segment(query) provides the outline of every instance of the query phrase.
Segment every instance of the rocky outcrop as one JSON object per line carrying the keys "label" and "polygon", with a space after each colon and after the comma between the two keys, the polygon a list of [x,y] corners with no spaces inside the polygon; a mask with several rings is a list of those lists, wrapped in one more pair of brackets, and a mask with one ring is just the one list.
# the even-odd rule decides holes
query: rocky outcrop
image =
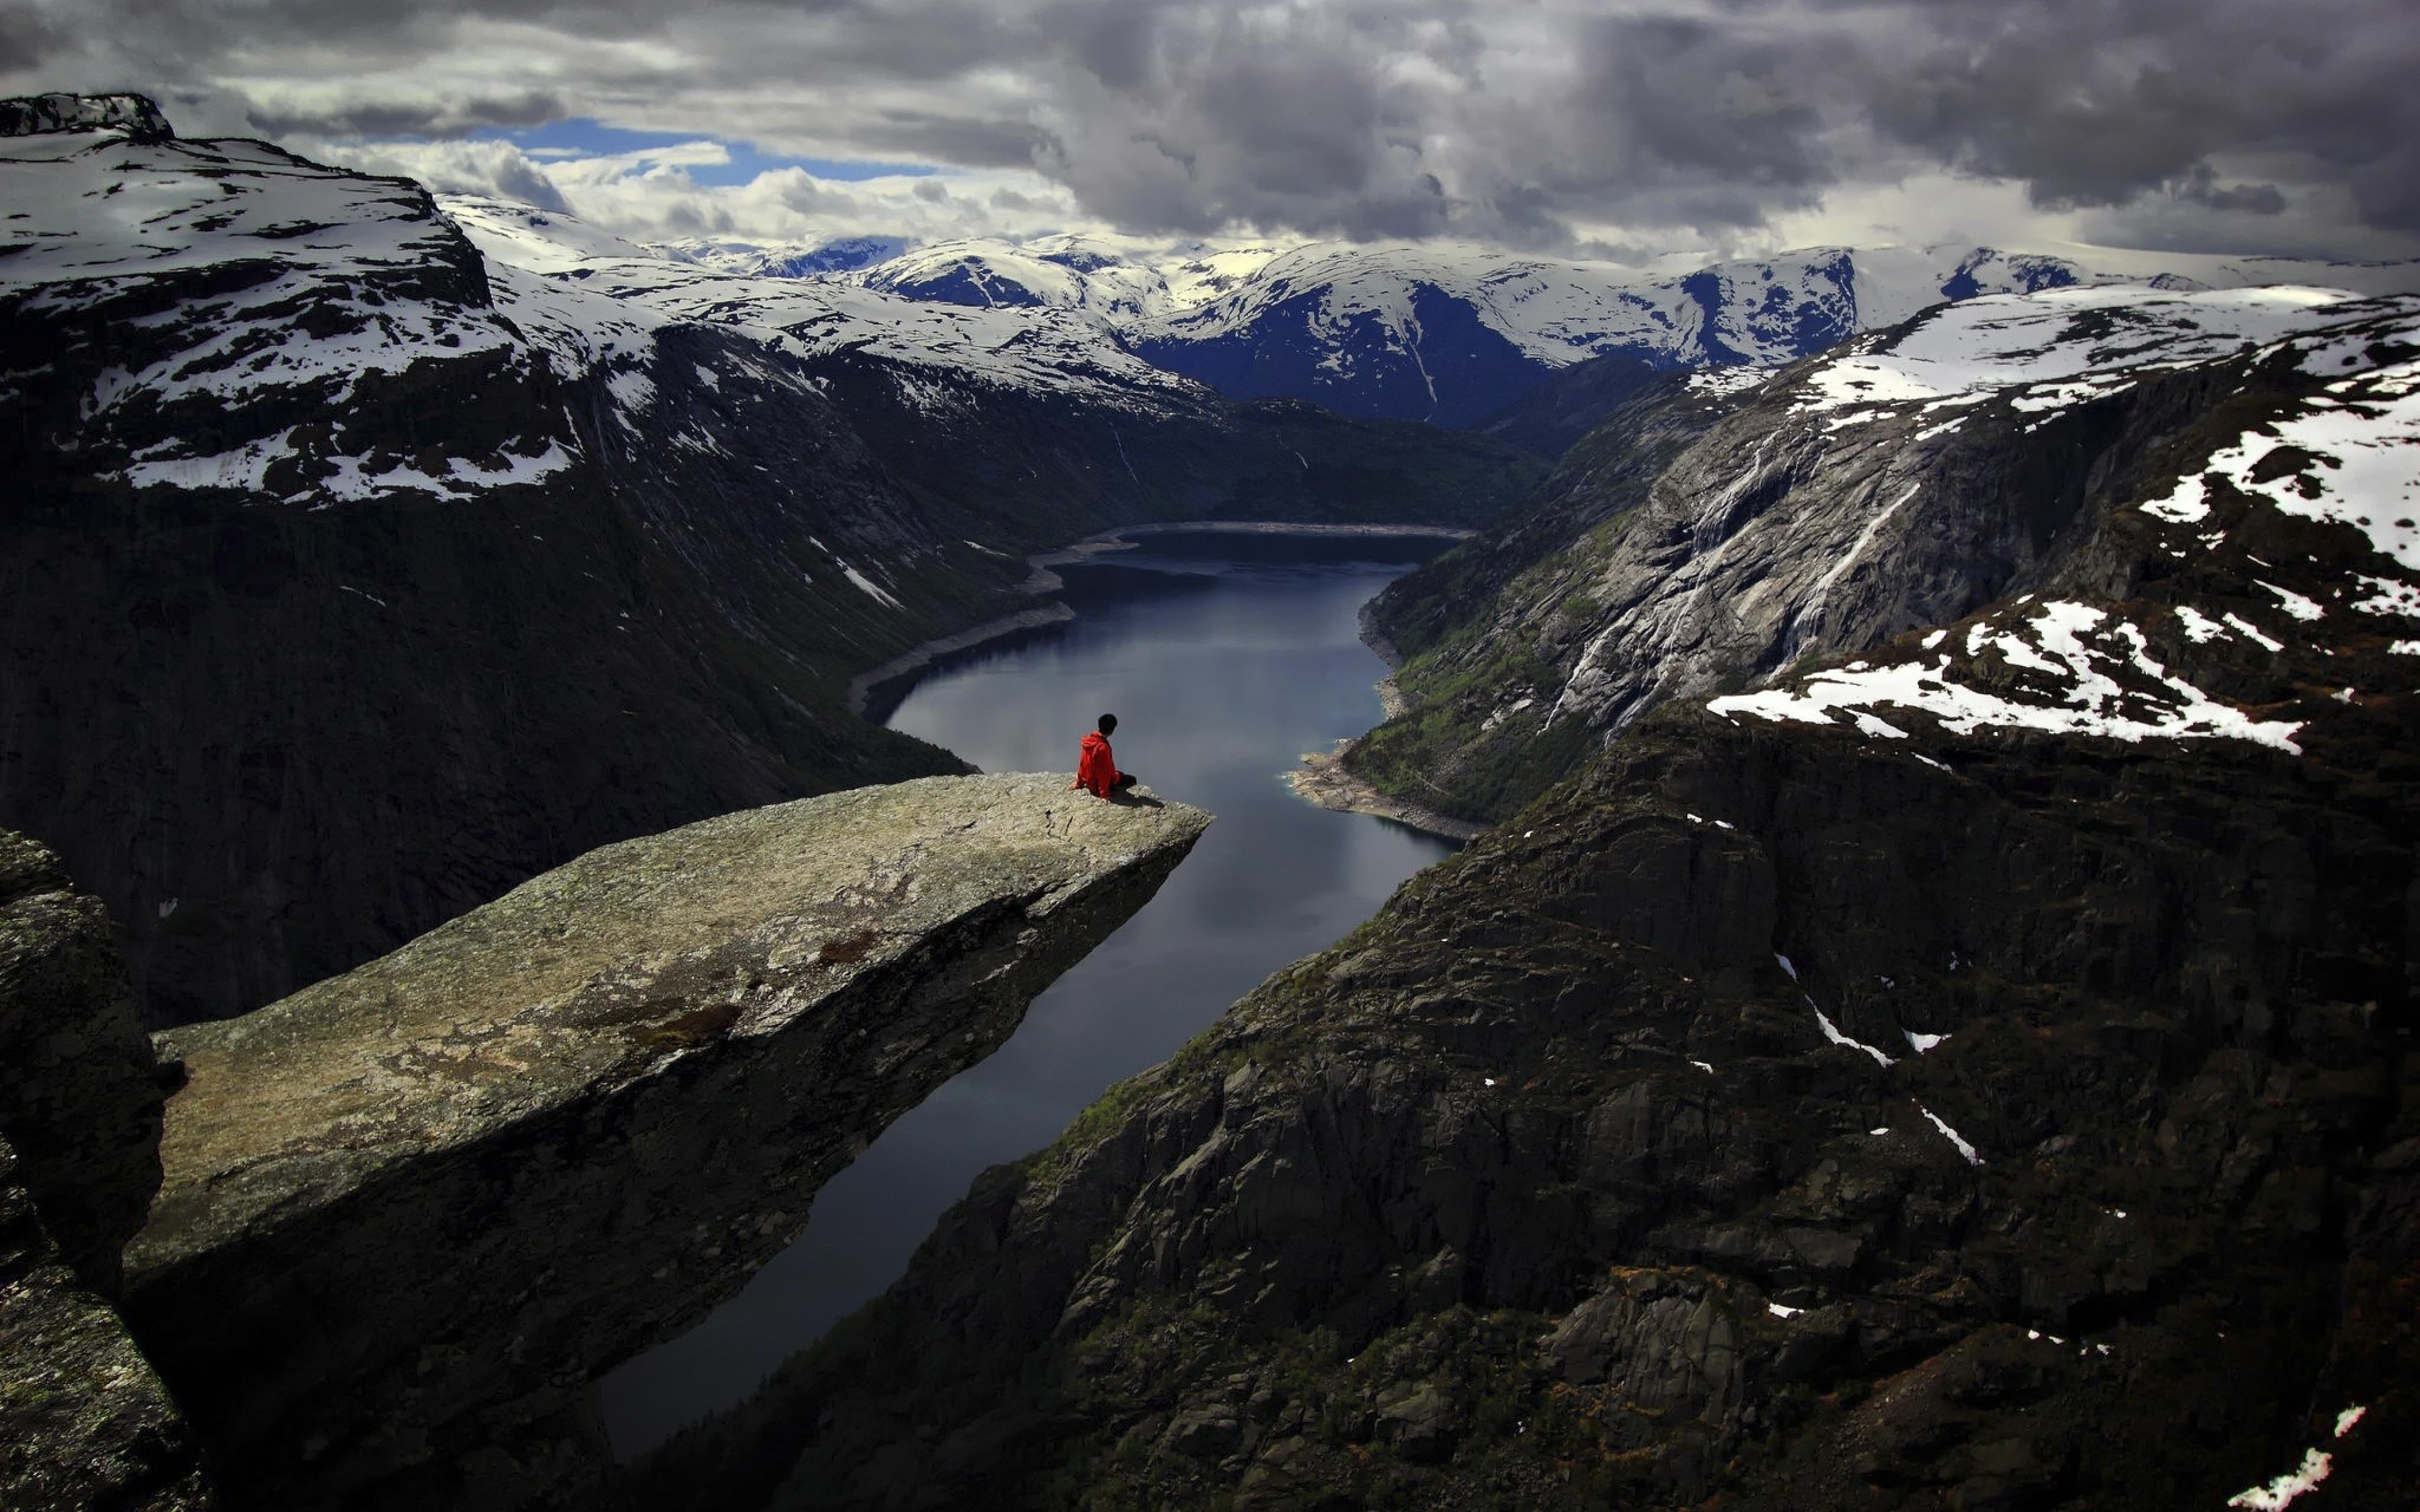
{"label": "rocky outcrop", "polygon": [[163,1512],[211,1506],[195,1439],[111,1304],[119,1288],[121,1256],[160,1184],[161,1089],[155,1081],[152,1048],[135,1014],[105,916],[97,901],[73,890],[51,854],[23,837],[0,830],[0,1505],[34,1512],[85,1512],[92,1507]]}
{"label": "rocky outcrop", "polygon": [[107,1296],[117,1291],[121,1251],[141,1225],[161,1179],[157,1146],[163,1101],[151,1045],[137,1017],[104,911],[98,901],[72,888],[53,856],[23,837],[0,830],[0,1137],[15,1148],[10,1162],[64,1260],[87,1286]]}
{"label": "rocky outcrop", "polygon": [[163,1036],[190,1078],[167,1107],[161,1199],[129,1254],[129,1314],[147,1351],[188,1403],[235,1505],[512,1507],[560,1495],[603,1470],[582,1404],[597,1374],[699,1318],[797,1232],[815,1189],[894,1117],[1010,1034],[1032,995],[1149,898],[1208,823],[1202,812],[1147,797],[1111,805],[1068,790],[1063,776],[919,780],[743,812],[591,853],[369,964],[244,1017]]}
{"label": "rocky outcrop", "polygon": [[71,1271],[47,1233],[24,1184],[18,1155],[0,1138],[0,1504],[22,1512],[202,1512],[217,1504],[206,1479],[198,1445],[156,1373],[136,1348],[118,1316]]}
{"label": "rocky outcrop", "polygon": [[172,140],[175,133],[154,101],[146,96],[130,93],[89,95],[54,93],[39,96],[0,99],[0,137],[105,130],[124,131],[130,140],[147,144]]}

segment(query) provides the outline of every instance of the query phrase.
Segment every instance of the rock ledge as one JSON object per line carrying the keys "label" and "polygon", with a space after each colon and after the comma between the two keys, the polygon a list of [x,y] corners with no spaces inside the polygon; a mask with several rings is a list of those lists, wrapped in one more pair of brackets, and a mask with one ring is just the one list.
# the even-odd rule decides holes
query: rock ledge
{"label": "rock ledge", "polygon": [[240,1498],[291,1504],[519,1505],[585,1455],[566,1423],[593,1376],[703,1316],[795,1233],[814,1190],[883,1126],[1012,1033],[1032,996],[1149,899],[1209,822],[1206,813],[1150,798],[1113,805],[1068,790],[1063,775],[921,779],[747,811],[595,851],[366,965],[237,1020],[183,1027],[160,1038],[189,1072],[165,1119],[163,1193],[126,1262],[136,1333],[185,1398]]}

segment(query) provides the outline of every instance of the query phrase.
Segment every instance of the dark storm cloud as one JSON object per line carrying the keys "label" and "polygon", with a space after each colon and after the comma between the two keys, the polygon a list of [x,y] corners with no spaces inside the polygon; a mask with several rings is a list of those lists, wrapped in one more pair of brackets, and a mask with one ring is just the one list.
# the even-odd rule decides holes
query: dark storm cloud
{"label": "dark storm cloud", "polygon": [[2207,163],[2198,165],[2179,181],[2169,186],[2169,192],[2180,199],[2215,209],[2239,211],[2266,216],[2281,214],[2286,207],[2285,195],[2274,184],[2219,184],[2214,171]]}
{"label": "dark storm cloud", "polygon": [[507,128],[543,125],[575,114],[563,95],[551,90],[533,90],[506,97],[417,101],[351,102],[322,110],[287,110],[256,107],[247,113],[251,125],[270,137],[287,136],[425,137],[455,135],[479,128]]}
{"label": "dark storm cloud", "polygon": [[[1576,227],[1689,228],[1717,238],[1928,173],[2009,184],[2040,208],[2156,214],[2164,227],[2290,220],[2328,205],[2378,231],[2420,232],[2420,8],[2408,0],[47,0],[40,12],[85,46],[145,60],[169,82],[203,83],[250,95],[257,119],[329,131],[442,131],[448,122],[526,125],[511,85],[543,78],[525,101],[643,128],[715,122],[718,134],[985,168],[1031,165],[1063,184],[1089,212],[1136,230],[1202,232],[1236,225],[1358,237],[1471,236],[1538,247],[1575,246]],[[358,101],[330,105],[297,81],[336,84],[349,63],[381,81]]]}
{"label": "dark storm cloud", "polygon": [[[2319,176],[2350,181],[2381,171],[2408,182],[2420,119],[2409,81],[2420,54],[2420,12],[2399,0],[2332,0],[2286,7],[2260,0],[2048,0],[2027,8],[1953,3],[1927,12],[1937,30],[1899,69],[1877,76],[1874,119],[1886,137],[1977,176],[2020,180],[2038,203],[2050,206],[2122,204],[2170,181],[2194,179],[2214,154],[2287,151],[2307,156]],[[2364,208],[2393,224],[2397,211],[2390,194]]]}

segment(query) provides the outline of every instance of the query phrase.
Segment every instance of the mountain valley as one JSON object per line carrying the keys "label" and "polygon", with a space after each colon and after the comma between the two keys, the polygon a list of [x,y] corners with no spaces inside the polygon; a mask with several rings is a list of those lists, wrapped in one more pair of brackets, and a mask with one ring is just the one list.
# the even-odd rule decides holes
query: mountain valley
{"label": "mountain valley", "polygon": [[[1862,247],[1651,270],[1430,245],[982,241],[636,242],[565,212],[329,166],[249,139],[185,139],[140,95],[0,101],[0,1032],[17,1073],[0,1105],[0,1503],[143,1508],[2404,1508],[2420,1445],[2420,265]],[[624,1466],[606,1452],[595,1382],[731,1293],[795,1232],[819,1186],[944,1078],[1000,1045],[1041,987],[1152,897],[1211,821],[1174,793],[1103,808],[1053,775],[991,775],[861,717],[875,680],[1054,613],[1052,553],[1133,528],[1207,520],[1471,532],[1361,610],[1393,667],[1388,717],[1336,758],[1348,786],[1481,831],[1337,943],[1272,975],[1170,1059],[1113,1087],[1047,1148],[981,1175],[894,1285],[729,1411]]]}

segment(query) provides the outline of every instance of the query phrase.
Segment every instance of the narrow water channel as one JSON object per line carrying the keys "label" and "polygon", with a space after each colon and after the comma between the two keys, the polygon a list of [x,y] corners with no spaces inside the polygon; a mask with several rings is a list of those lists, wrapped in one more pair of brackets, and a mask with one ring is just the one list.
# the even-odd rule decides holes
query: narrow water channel
{"label": "narrow water channel", "polygon": [[1300,755],[1367,729],[1382,717],[1372,685],[1385,668],[1357,639],[1357,609],[1382,587],[1447,543],[1419,537],[1148,536],[1142,548],[1061,570],[1076,620],[979,648],[928,670],[890,716],[889,724],[951,748],[986,771],[1072,770],[1078,743],[1100,712],[1117,713],[1116,759],[1156,793],[1209,810],[1217,822],[1155,900],[1037,1000],[1014,1038],[893,1125],[817,1195],[802,1237],[696,1330],[619,1368],[602,1382],[602,1407],[617,1455],[637,1455],[688,1423],[744,1398],[779,1363],[895,1280],[936,1219],[985,1167],[1043,1147],[1109,1085],[1166,1057],[1278,966],[1325,948],[1372,914],[1399,883],[1455,847],[1386,821],[1323,810],[1299,800],[1282,779]]}

